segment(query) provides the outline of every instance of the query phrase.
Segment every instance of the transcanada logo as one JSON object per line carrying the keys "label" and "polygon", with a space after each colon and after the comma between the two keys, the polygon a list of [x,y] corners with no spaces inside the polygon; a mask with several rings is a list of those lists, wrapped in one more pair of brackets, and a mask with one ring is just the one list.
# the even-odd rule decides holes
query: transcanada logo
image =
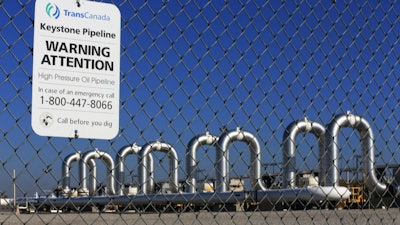
{"label": "transcanada logo", "polygon": [[106,14],[100,15],[102,14],[93,14],[89,12],[76,12],[65,9],[64,12],[64,16],[78,18],[84,19],[99,20],[106,21],[110,21],[110,16],[109,16]]}
{"label": "transcanada logo", "polygon": [[95,14],[88,12],[76,12],[65,9],[61,11],[57,5],[56,4],[48,3],[46,6],[46,12],[49,17],[53,18],[58,19],[62,13],[60,12],[63,12],[63,15],[67,17],[71,17],[84,19],[99,20],[106,21],[110,21],[110,16],[106,14]]}
{"label": "transcanada logo", "polygon": [[54,6],[52,3],[48,3],[46,6],[46,12],[49,17],[53,18],[58,19],[60,15],[60,10],[58,6],[54,4]]}

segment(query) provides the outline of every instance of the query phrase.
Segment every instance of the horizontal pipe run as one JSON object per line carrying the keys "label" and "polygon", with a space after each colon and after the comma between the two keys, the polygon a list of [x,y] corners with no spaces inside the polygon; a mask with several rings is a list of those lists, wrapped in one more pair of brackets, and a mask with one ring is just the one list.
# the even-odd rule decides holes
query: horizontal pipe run
{"label": "horizontal pipe run", "polygon": [[304,201],[339,201],[347,199],[351,194],[350,190],[345,187],[337,186],[308,186],[310,187],[296,188],[272,189],[265,191],[257,191],[255,199],[261,204],[266,203],[274,204],[279,202],[288,203],[293,202],[297,200]]}
{"label": "horizontal pipe run", "polygon": [[216,193],[212,192],[196,193],[145,194],[116,196],[109,196],[75,197],[67,198],[63,197],[59,198],[45,198],[29,199],[30,203],[35,207],[42,207],[47,206],[61,208],[68,207],[97,206],[104,206],[109,204],[126,206],[133,205],[137,206],[146,205],[150,202],[154,205],[181,204],[195,204],[199,205],[214,204],[232,204],[252,201],[256,201],[261,204],[265,203],[292,202],[297,200],[304,201],[338,201],[346,199],[350,196],[351,192],[345,187],[341,187],[311,186],[313,187],[278,189],[272,189],[247,192],[222,192]]}
{"label": "horizontal pipe run", "polygon": [[123,206],[133,205],[137,206],[146,205],[150,202],[154,205],[190,203],[197,204],[232,204],[245,201],[246,197],[246,192],[234,192],[216,193],[208,192],[206,193],[201,193],[157,194],[142,194],[134,195],[112,196],[73,197],[69,198],[43,198],[31,199],[30,203],[36,207],[42,207],[46,206],[57,207],[76,207],[96,205],[106,205],[111,203],[114,205],[125,205]]}

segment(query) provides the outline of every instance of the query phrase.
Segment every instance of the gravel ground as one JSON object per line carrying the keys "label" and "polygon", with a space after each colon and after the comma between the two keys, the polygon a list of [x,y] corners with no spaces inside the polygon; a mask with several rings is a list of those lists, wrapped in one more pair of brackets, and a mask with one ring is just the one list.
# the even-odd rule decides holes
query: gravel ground
{"label": "gravel ground", "polygon": [[147,214],[129,213],[125,214],[107,213],[84,213],[36,214],[21,214],[17,215],[9,212],[2,212],[0,215],[0,224],[30,224],[34,225],[38,224],[67,224],[80,225],[93,224],[97,225],[108,224],[114,225],[131,224],[188,224],[192,225],[199,224],[224,224],[228,225],[235,224],[274,224],[272,225],[281,224],[291,225],[298,224],[327,224],[331,225],[342,224],[377,224],[381,225],[390,224],[400,224],[400,220],[399,209],[390,209],[364,210],[318,210],[296,211],[279,211],[257,212],[190,212],[178,214],[171,213],[153,214]]}

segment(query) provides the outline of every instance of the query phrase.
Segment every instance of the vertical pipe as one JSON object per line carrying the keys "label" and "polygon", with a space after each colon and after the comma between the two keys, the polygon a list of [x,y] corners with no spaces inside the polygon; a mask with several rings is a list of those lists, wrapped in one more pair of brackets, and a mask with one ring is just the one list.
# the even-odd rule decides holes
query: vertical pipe
{"label": "vertical pipe", "polygon": [[282,148],[283,156],[282,160],[283,172],[283,188],[294,188],[296,184],[296,161],[295,159],[296,147],[295,143],[297,135],[302,132],[312,133],[318,138],[319,154],[320,184],[322,183],[325,176],[325,167],[324,154],[325,150],[324,147],[324,143],[325,127],[320,124],[316,122],[310,121],[306,118],[302,120],[292,122],[285,130],[283,136]]}
{"label": "vertical pipe", "polygon": [[197,156],[196,156],[198,148],[203,145],[208,145],[215,146],[218,140],[218,137],[216,136],[211,135],[207,132],[208,133],[197,136],[192,139],[191,140],[188,145],[188,149],[186,155],[186,165],[187,177],[186,181],[188,190],[187,192],[191,193],[195,193],[196,192],[197,180],[196,174],[197,164]]}
{"label": "vertical pipe", "polygon": [[170,145],[166,143],[162,143],[157,141],[158,142],[149,143],[143,146],[138,155],[139,159],[139,171],[138,175],[139,181],[139,193],[146,194],[152,193],[155,187],[150,187],[153,189],[148,189],[147,181],[149,182],[148,172],[149,167],[148,160],[145,160],[151,152],[156,151],[160,151],[166,153],[169,160],[170,172],[169,177],[169,181],[171,192],[176,193],[178,192],[178,157],[176,152],[174,148]]}
{"label": "vertical pipe", "polygon": [[95,193],[96,189],[97,189],[96,185],[97,181],[97,170],[95,161],[92,159],[91,158],[88,162],[89,170],[89,181],[90,181],[89,185],[89,189],[91,193]]}
{"label": "vertical pipe", "polygon": [[80,152],[76,153],[74,153],[67,156],[65,158],[63,161],[62,166],[62,182],[63,194],[64,196],[68,196],[71,190],[70,183],[70,174],[71,164],[76,161],[80,159]]}
{"label": "vertical pipe", "polygon": [[222,134],[218,141],[217,147],[216,158],[217,165],[216,188],[217,192],[224,192],[228,191],[229,179],[229,174],[228,167],[230,166],[229,159],[229,155],[228,148],[230,143],[234,141],[241,141],[245,142],[249,144],[250,152],[250,179],[251,185],[254,190],[267,190],[262,180],[261,173],[261,149],[256,137],[247,131],[243,131],[238,128],[236,130],[230,131]]}

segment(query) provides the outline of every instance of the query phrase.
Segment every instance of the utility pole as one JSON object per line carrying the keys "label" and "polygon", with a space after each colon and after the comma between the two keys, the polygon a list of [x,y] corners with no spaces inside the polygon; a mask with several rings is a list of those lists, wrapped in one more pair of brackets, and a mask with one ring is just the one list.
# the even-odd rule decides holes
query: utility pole
{"label": "utility pole", "polygon": [[16,203],[16,173],[14,168],[13,171],[13,204],[15,212],[15,214],[19,214],[19,208]]}

